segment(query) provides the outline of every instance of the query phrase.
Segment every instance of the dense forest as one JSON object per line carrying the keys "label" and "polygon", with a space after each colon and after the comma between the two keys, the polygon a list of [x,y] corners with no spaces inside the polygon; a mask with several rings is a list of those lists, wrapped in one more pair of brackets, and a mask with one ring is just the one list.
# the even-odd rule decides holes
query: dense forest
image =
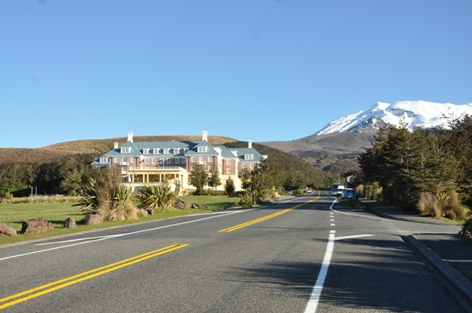
{"label": "dense forest", "polygon": [[361,171],[361,181],[379,191],[377,195],[379,199],[399,207],[412,209],[438,216],[440,215],[459,220],[470,212],[463,206],[472,207],[472,117],[467,115],[460,118],[450,120],[448,129],[416,129],[409,131],[406,126],[385,128],[376,135],[372,148],[359,156],[359,164]]}

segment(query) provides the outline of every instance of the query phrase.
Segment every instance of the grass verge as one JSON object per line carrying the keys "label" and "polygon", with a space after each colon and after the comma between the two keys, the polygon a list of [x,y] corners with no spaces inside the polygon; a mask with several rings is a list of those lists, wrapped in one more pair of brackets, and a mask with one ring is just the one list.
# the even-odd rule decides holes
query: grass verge
{"label": "grass verge", "polygon": [[[147,216],[141,216],[136,220],[108,222],[104,222],[94,225],[85,225],[85,216],[79,212],[81,207],[75,202],[28,202],[0,203],[0,222],[14,228],[19,234],[13,237],[0,237],[0,245],[20,242],[30,240],[39,239],[62,235],[125,225],[185,215],[221,210],[232,207],[239,199],[226,196],[186,196],[181,199],[187,202],[199,204],[202,208],[205,204],[206,208],[184,210],[176,209],[171,209],[161,212],[155,211],[155,214]],[[20,234],[23,221],[35,218],[43,218],[54,224],[54,228],[48,232],[29,234]],[[65,219],[72,217],[76,220],[77,228],[64,228]]]}

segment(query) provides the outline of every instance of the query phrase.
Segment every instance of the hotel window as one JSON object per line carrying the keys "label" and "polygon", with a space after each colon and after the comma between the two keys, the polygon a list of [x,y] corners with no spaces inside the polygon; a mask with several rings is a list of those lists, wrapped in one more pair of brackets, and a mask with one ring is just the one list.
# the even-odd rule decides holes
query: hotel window
{"label": "hotel window", "polygon": [[149,164],[150,162],[149,158],[146,158],[145,160],[145,164]]}
{"label": "hotel window", "polygon": [[167,158],[166,161],[167,164],[171,164],[172,159],[171,158]]}
{"label": "hotel window", "polygon": [[122,159],[122,163],[126,163],[124,164],[128,163],[128,158],[127,157],[123,157]]}
{"label": "hotel window", "polygon": [[226,169],[226,174],[231,174],[231,169],[229,168]]}
{"label": "hotel window", "polygon": [[150,149],[148,148],[144,148],[143,150],[143,154],[149,154]]}
{"label": "hotel window", "polygon": [[191,162],[195,162],[196,161],[196,157],[194,156],[191,157]]}
{"label": "hotel window", "polygon": [[169,150],[171,149],[168,148],[164,148],[163,151],[164,154],[169,154]]}
{"label": "hotel window", "polygon": [[251,169],[253,169],[255,165],[255,163],[251,163],[250,166]]}
{"label": "hotel window", "polygon": [[159,154],[159,150],[161,149],[158,148],[154,148],[153,150],[153,154]]}
{"label": "hotel window", "polygon": [[114,158],[114,163],[118,163],[119,162],[119,158],[117,157]]}
{"label": "hotel window", "polygon": [[198,153],[207,152],[207,148],[209,147],[205,146],[200,146],[202,147],[198,147],[198,152],[200,152]]}
{"label": "hotel window", "polygon": [[180,148],[175,148],[173,149],[174,153],[175,154],[181,153],[180,152]]}
{"label": "hotel window", "polygon": [[106,158],[100,158],[100,163],[108,163],[108,159]]}
{"label": "hotel window", "polygon": [[156,164],[156,158],[152,158],[152,164]]}
{"label": "hotel window", "polygon": [[180,158],[176,158],[175,161],[176,164],[180,164]]}
{"label": "hotel window", "polygon": [[184,158],[181,159],[183,165],[184,164],[186,163],[186,159]]}
{"label": "hotel window", "polygon": [[252,154],[248,154],[244,156],[244,159],[247,160],[253,160],[254,159],[254,155]]}
{"label": "hotel window", "polygon": [[131,149],[130,147],[122,147],[121,149],[121,153],[130,153]]}
{"label": "hotel window", "polygon": [[130,160],[131,163],[135,163],[135,157],[131,157]]}
{"label": "hotel window", "polygon": [[227,159],[226,162],[227,165],[231,165],[231,160],[229,159]]}
{"label": "hotel window", "polygon": [[203,165],[204,161],[204,157],[199,157],[199,163],[202,163]]}
{"label": "hotel window", "polygon": [[209,171],[207,172],[211,172],[212,170],[212,166],[208,166],[207,170]]}
{"label": "hotel window", "polygon": [[213,157],[212,156],[208,156],[208,162],[212,162],[213,161]]}
{"label": "hotel window", "polygon": [[246,163],[242,163],[242,168],[245,169],[247,164]]}

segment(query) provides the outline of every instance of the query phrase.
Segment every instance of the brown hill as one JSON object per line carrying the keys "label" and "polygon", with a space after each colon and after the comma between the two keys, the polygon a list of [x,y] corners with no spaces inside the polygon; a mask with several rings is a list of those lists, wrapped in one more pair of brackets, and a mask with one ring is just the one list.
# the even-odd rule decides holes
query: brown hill
{"label": "brown hill", "polygon": [[369,133],[343,132],[334,133],[325,135],[311,135],[300,139],[289,141],[260,142],[261,144],[281,150],[288,153],[295,154],[308,151],[328,153],[329,154],[340,154],[344,155],[359,154],[363,152],[368,148],[370,148],[374,138],[374,134]]}
{"label": "brown hill", "polygon": [[[50,161],[60,156],[78,154],[84,154],[100,156],[113,148],[114,143],[117,142],[121,145],[126,142],[127,137],[122,137],[118,138],[104,139],[96,140],[92,139],[88,140],[82,140],[59,143],[44,147],[31,149],[29,148],[0,148],[0,164],[8,162],[24,162],[41,163]],[[201,136],[176,135],[165,135],[161,136],[134,136],[134,141],[169,141],[173,140],[180,141],[197,141],[201,140]],[[228,142],[237,142],[237,140],[228,137],[212,136],[208,136],[208,141],[213,145],[221,145]]]}
{"label": "brown hill", "polygon": [[298,157],[308,163],[329,172],[343,173],[357,166],[357,156],[366,151],[366,149],[371,148],[374,140],[374,133],[339,132],[325,135],[316,135],[316,134],[299,139],[290,141],[285,141],[263,142],[262,144],[285,152]]}

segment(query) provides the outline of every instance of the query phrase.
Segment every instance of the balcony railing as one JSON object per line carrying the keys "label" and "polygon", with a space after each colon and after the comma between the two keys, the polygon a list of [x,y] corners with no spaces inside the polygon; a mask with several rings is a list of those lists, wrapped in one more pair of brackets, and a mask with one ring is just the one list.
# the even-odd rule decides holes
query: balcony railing
{"label": "balcony railing", "polygon": [[181,169],[185,169],[185,167],[175,166],[146,166],[142,167],[128,166],[128,171],[137,170],[172,170]]}

